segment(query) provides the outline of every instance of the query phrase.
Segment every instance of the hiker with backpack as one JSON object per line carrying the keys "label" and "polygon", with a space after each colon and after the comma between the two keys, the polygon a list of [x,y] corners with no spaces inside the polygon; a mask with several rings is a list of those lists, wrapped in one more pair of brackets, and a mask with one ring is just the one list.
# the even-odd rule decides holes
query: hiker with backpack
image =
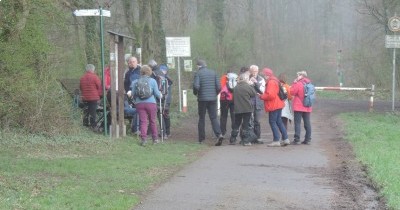
{"label": "hiker with backpack", "polygon": [[[260,140],[261,130],[260,120],[264,103],[258,96],[254,96],[256,97],[252,97],[253,110],[250,125],[254,132],[257,137],[258,138],[251,143],[255,144],[263,144],[264,142]],[[265,86],[266,84],[264,78],[259,75],[259,67],[256,65],[252,65],[249,67],[250,77],[250,85],[254,87],[258,94],[263,94],[265,90]]]}
{"label": "hiker with backpack", "polygon": [[220,102],[220,113],[221,111],[220,119],[220,126],[222,135],[225,136],[226,132],[226,127],[228,115],[229,112],[231,123],[231,130],[233,129],[234,121],[234,112],[233,93],[233,89],[236,85],[237,83],[236,78],[237,80],[237,74],[234,73],[230,70],[228,70],[226,74],[225,74],[221,77],[221,81]]}
{"label": "hiker with backpack", "polygon": [[163,95],[162,99],[157,101],[157,117],[160,127],[161,132],[159,134],[162,140],[169,138],[170,132],[170,127],[169,108],[171,101],[170,86],[173,83],[171,78],[167,75],[168,67],[164,64],[158,65],[155,60],[151,59],[148,63],[152,70],[152,73],[151,77],[156,80],[158,89],[161,93]]}
{"label": "hiker with backpack", "polygon": [[[301,71],[297,73],[297,77],[291,85],[290,92],[293,97],[294,122],[295,131],[293,144],[300,144],[300,140],[301,128],[301,120],[303,119],[305,131],[304,141],[301,142],[303,144],[309,145],[311,141],[311,118],[312,106],[308,106],[311,104],[304,104],[305,98],[305,84],[312,84],[310,79],[307,76],[307,71]],[[315,94],[314,93],[309,94]]]}
{"label": "hiker with backpack", "polygon": [[268,111],[269,120],[269,124],[271,128],[273,135],[273,142],[266,146],[272,147],[276,147],[285,146],[290,144],[287,133],[286,129],[282,121],[281,116],[282,110],[284,106],[284,103],[280,97],[279,98],[280,84],[279,79],[275,77],[272,70],[268,68],[264,68],[263,73],[265,77],[266,83],[266,88],[264,93],[260,97],[264,102],[264,108],[267,113]]}
{"label": "hiker with backpack", "polygon": [[287,83],[287,78],[285,73],[281,73],[278,77],[279,81],[280,81],[281,85],[284,89],[284,90],[287,94],[287,98],[283,100],[285,104],[284,108],[282,110],[281,119],[287,131],[288,129],[288,121],[290,124],[293,120],[293,114],[291,102],[292,98],[293,98],[291,94],[290,93],[290,87]]}
{"label": "hiker with backpack", "polygon": [[158,133],[156,120],[157,110],[157,105],[156,101],[162,98],[162,95],[158,89],[156,81],[151,77],[152,71],[150,67],[146,65],[141,67],[140,74],[141,74],[140,78],[132,82],[131,89],[132,91],[127,93],[129,97],[131,94],[134,98],[136,103],[136,109],[139,115],[140,123],[140,129],[141,145],[144,146],[147,144],[147,134],[148,124],[147,120],[149,119],[149,125],[151,129],[151,134],[154,145],[155,144],[159,143],[158,137]]}
{"label": "hiker with backpack", "polygon": [[162,63],[159,67],[159,68],[161,75],[157,75],[157,80],[156,80],[158,84],[159,90],[163,96],[162,100],[161,101],[161,106],[157,106],[162,108],[161,109],[158,114],[160,125],[162,125],[163,136],[164,140],[170,138],[171,133],[170,132],[170,124],[171,126],[170,119],[169,111],[170,107],[172,98],[172,90],[171,88],[173,83],[172,79],[168,76],[168,69],[167,65],[163,64]]}
{"label": "hiker with backpack", "polygon": [[236,139],[239,133],[240,126],[242,131],[241,138],[241,144],[244,146],[251,146],[252,144],[251,142],[258,138],[257,137],[252,130],[249,125],[251,116],[254,109],[252,101],[253,96],[254,97],[258,95],[254,87],[251,86],[249,79],[250,74],[248,73],[243,73],[239,75],[238,79],[238,83],[234,89],[233,94],[233,98],[235,106],[235,120],[234,124],[229,141],[231,145],[236,144]]}

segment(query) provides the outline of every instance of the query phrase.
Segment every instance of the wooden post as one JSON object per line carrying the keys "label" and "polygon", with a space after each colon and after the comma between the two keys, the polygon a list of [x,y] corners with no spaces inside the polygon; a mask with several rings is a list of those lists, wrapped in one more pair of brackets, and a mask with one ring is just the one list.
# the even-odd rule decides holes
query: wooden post
{"label": "wooden post", "polygon": [[119,104],[118,111],[119,115],[118,118],[119,132],[120,136],[126,136],[125,128],[124,113],[124,101],[125,97],[124,82],[123,76],[124,78],[124,70],[125,64],[124,66],[125,61],[124,54],[123,36],[118,36],[118,47],[117,45],[118,53],[118,91],[118,98]]}
{"label": "wooden post", "polygon": [[111,138],[117,138],[117,130],[116,123],[115,123],[117,119],[116,106],[116,56],[116,49],[115,45],[116,37],[114,34],[110,34],[110,61],[111,81],[111,106],[110,110],[111,114],[111,128],[110,132]]}
{"label": "wooden post", "polygon": [[[124,82],[124,70],[125,66],[124,49],[124,38],[134,39],[134,38],[109,31],[108,32],[110,35],[110,57],[111,79],[111,134],[111,138],[118,138],[126,135],[125,129],[124,112],[124,99],[125,95]],[[117,99],[119,103],[117,108]]]}

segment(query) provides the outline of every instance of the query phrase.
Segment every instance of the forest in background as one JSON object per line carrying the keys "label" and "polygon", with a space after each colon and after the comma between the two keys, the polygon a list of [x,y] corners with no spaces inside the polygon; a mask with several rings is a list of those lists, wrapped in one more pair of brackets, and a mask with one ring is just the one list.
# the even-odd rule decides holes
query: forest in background
{"label": "forest in background", "polygon": [[[306,70],[317,86],[339,86],[339,74],[343,75],[344,86],[369,87],[374,83],[377,89],[391,89],[392,73],[392,49],[386,49],[384,43],[386,34],[393,34],[387,27],[388,19],[394,15],[399,8],[400,1],[396,0],[236,0],[37,0],[1,0],[0,5],[0,125],[2,130],[20,129],[25,131],[53,136],[70,132],[79,132],[79,122],[73,119],[71,108],[71,98],[60,85],[57,79],[68,78],[78,79],[83,73],[85,64],[92,63],[101,70],[99,17],[76,17],[71,14],[75,9],[95,9],[100,7],[111,11],[111,18],[104,17],[105,52],[106,64],[109,57],[109,31],[135,37],[134,41],[126,40],[125,52],[134,54],[139,46],[142,50],[142,58],[143,64],[153,58],[160,63],[166,62],[165,51],[165,37],[191,37],[191,59],[204,58],[210,68],[214,69],[221,75],[229,69],[237,70],[241,67],[255,64],[261,67],[270,67],[276,74],[286,72],[290,81],[298,70]],[[190,88],[193,72],[182,72],[182,89]],[[170,70],[171,77],[177,78],[177,70]],[[175,84],[174,94],[177,98],[177,88]],[[397,73],[397,88],[400,77]]]}

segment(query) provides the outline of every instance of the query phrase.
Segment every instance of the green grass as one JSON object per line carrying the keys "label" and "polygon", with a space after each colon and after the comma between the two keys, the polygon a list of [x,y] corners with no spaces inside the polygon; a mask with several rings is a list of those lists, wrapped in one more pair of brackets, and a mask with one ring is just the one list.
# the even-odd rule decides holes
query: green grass
{"label": "green grass", "polygon": [[344,127],[346,130],[346,138],[350,141],[354,148],[357,158],[368,167],[368,171],[371,178],[373,179],[380,189],[382,194],[387,200],[389,208],[394,209],[400,209],[400,140],[400,131],[399,127],[400,123],[400,116],[395,113],[378,114],[376,113],[348,113],[340,115],[340,118],[344,120]]}
{"label": "green grass", "polygon": [[117,140],[112,140],[100,135],[85,133],[74,136],[49,139],[40,136],[0,133],[0,209],[129,209],[138,203],[141,195],[158,183],[164,180],[181,167],[194,159],[196,153],[206,148],[200,145],[180,142],[151,145],[144,147],[139,146],[136,138],[131,136]]}

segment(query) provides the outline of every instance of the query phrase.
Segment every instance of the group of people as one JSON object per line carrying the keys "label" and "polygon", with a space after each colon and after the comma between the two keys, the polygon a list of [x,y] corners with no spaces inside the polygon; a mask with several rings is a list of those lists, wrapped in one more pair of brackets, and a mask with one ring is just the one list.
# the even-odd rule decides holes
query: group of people
{"label": "group of people", "polygon": [[[136,57],[133,56],[128,59],[128,69],[125,74],[124,85],[127,96],[133,100],[138,114],[133,117],[131,129],[132,133],[139,133],[142,147],[147,144],[148,135],[151,135],[152,142],[155,144],[159,143],[159,138],[166,139],[170,138],[170,121],[169,110],[171,102],[171,86],[173,83],[172,79],[168,76],[168,68],[166,64],[159,65],[153,59],[148,62],[148,65],[139,66]],[[151,92],[149,97],[144,98],[139,95],[137,86],[139,85],[139,80],[143,80],[149,85]],[[160,82],[165,82],[165,90],[162,90]],[[157,118],[161,129],[161,133],[159,133],[157,123]],[[166,81],[160,81],[162,77]]]}
{"label": "group of people", "polygon": [[[280,74],[277,78],[271,68],[263,68],[262,73],[259,75],[259,67],[256,65],[241,68],[236,77],[231,75],[236,75],[231,69],[219,79],[216,72],[208,68],[204,60],[198,60],[196,64],[198,68],[193,81],[193,93],[197,96],[198,104],[198,139],[199,143],[203,143],[205,139],[205,116],[207,111],[211,122],[213,131],[218,140],[215,146],[220,146],[225,138],[228,113],[230,114],[231,124],[231,131],[229,141],[230,144],[236,144],[238,135],[241,139],[240,143],[245,146],[249,146],[253,144],[263,144],[264,142],[260,140],[261,132],[261,119],[262,109],[268,113],[268,120],[273,136],[273,141],[266,146],[275,147],[285,146],[291,144],[310,144],[311,140],[311,122],[310,122],[312,107],[305,107],[302,102],[305,96],[304,92],[303,85],[310,82],[306,71],[299,71],[296,78],[291,85],[287,84],[286,74]],[[287,132],[288,122],[294,121],[294,128],[295,132],[293,141],[290,141]],[[305,133],[304,140],[300,142],[301,126],[302,119],[304,123]],[[221,116],[218,123],[217,110],[217,104],[219,94]],[[280,89],[286,93],[286,98],[282,99],[279,96]],[[231,84],[232,77],[237,84],[233,87]]]}
{"label": "group of people", "polygon": [[[312,107],[307,107],[302,104],[305,96],[303,85],[310,82],[306,71],[300,71],[291,85],[287,84],[286,74],[280,74],[277,78],[271,69],[264,67],[259,75],[259,67],[255,65],[241,68],[237,75],[232,69],[219,78],[214,70],[208,69],[205,60],[197,60],[196,64],[198,68],[193,80],[193,93],[197,96],[198,106],[198,142],[203,143],[206,137],[205,132],[205,117],[207,112],[211,121],[212,129],[217,139],[216,146],[221,146],[227,132],[226,128],[228,115],[230,115],[231,125],[231,131],[229,139],[229,144],[236,144],[239,135],[243,146],[265,143],[261,140],[261,121],[262,109],[268,113],[268,120],[273,136],[273,141],[267,145],[272,147],[285,146],[291,144],[310,144],[311,138],[311,117]],[[150,60],[147,65],[140,66],[136,57],[132,56],[127,60],[128,68],[125,73],[124,82],[125,99],[124,104],[124,112],[132,118],[131,127],[131,132],[139,134],[142,146],[146,145],[149,134],[153,143],[159,143],[159,137],[167,140],[170,135],[170,124],[169,109],[171,101],[171,89],[172,81],[168,75],[168,67],[164,65],[158,65],[154,60]],[[102,88],[101,81],[95,73],[95,66],[89,63],[86,67],[86,73],[80,78],[80,87],[82,99],[86,106],[83,124],[92,128],[96,127],[96,111],[98,102],[102,95]],[[145,98],[140,97],[137,88],[139,81],[144,79],[148,84],[152,94]],[[288,125],[290,121],[294,121],[294,140],[290,141],[287,133]],[[165,77],[168,84],[168,90],[164,92],[160,90],[159,77]],[[301,123],[303,119],[305,134],[303,141],[301,141]],[[218,97],[219,95],[221,115],[219,121],[217,114]],[[281,89],[288,95],[285,99],[281,99],[278,95]],[[158,132],[157,118],[162,132]],[[106,84],[106,90],[110,88],[110,84]],[[106,76],[105,82],[110,80]]]}
{"label": "group of people", "polygon": [[[148,136],[151,135],[152,141],[155,144],[159,142],[159,137],[166,140],[170,135],[170,124],[169,109],[171,101],[171,86],[173,82],[168,75],[168,68],[165,64],[159,65],[152,59],[147,65],[140,66],[136,57],[132,56],[127,59],[128,68],[125,73],[124,78],[124,108],[125,116],[132,118],[131,125],[131,132],[140,136],[142,146],[146,145]],[[86,73],[80,78],[80,88],[82,99],[87,107],[84,111],[84,115],[83,124],[92,128],[96,128],[96,111],[99,101],[103,94],[101,82],[99,78],[95,73],[95,66],[89,63],[86,68]],[[138,85],[139,78],[145,80],[152,94],[145,98],[139,97],[136,86]],[[110,85],[109,68],[105,68],[106,91],[109,92]],[[168,90],[160,91],[159,78],[163,77],[166,81]],[[156,120],[158,119],[162,133],[158,132]]]}

